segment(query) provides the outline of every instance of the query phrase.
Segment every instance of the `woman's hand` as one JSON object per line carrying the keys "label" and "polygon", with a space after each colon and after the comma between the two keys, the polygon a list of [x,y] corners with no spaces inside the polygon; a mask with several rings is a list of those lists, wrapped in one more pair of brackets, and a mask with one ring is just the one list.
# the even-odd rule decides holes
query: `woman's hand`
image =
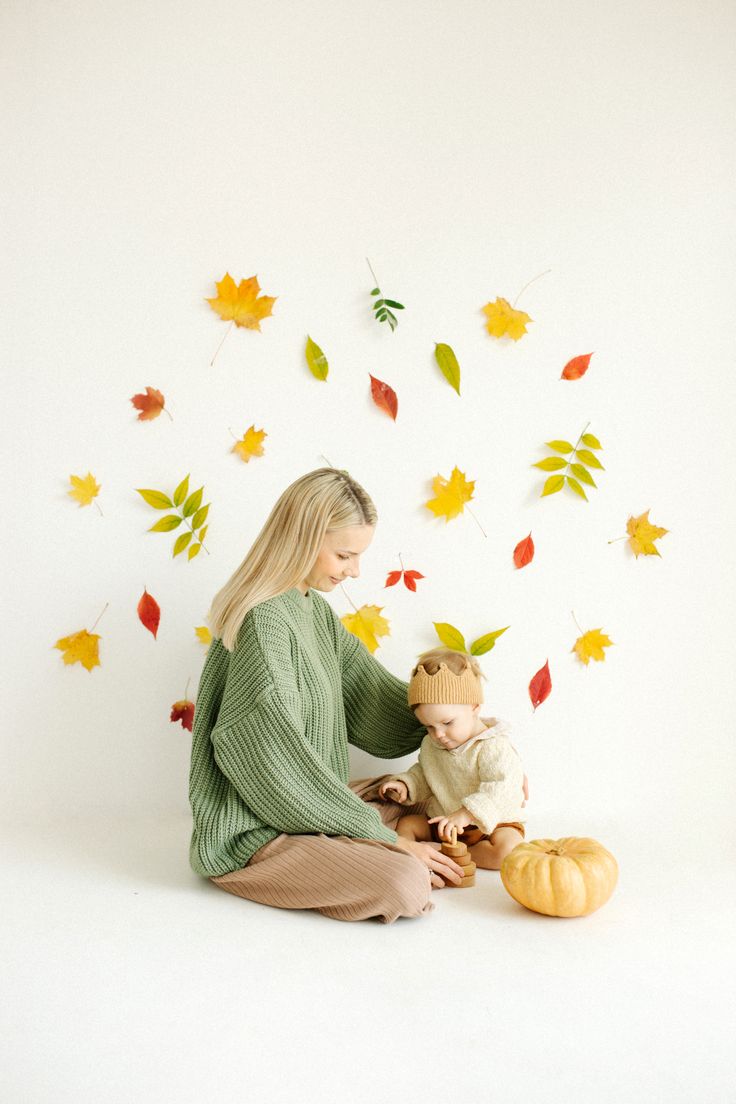
{"label": "woman's hand", "polygon": [[399,836],[397,842],[397,846],[420,859],[430,870],[432,888],[444,888],[446,881],[454,882],[459,884],[464,875],[463,869],[452,857],[441,853],[439,843],[417,841]]}
{"label": "woman's hand", "polygon": [[466,826],[475,823],[469,811],[463,807],[449,816],[436,816],[428,819],[428,823],[438,822],[437,830],[440,837],[448,841],[451,839],[451,830],[453,826],[457,828],[458,836]]}
{"label": "woman's hand", "polygon": [[[392,800],[400,804],[405,803],[408,799],[408,788],[406,784],[403,780],[390,780],[381,784],[378,789],[378,796],[383,800]],[[389,792],[393,792],[398,796],[391,797]]]}

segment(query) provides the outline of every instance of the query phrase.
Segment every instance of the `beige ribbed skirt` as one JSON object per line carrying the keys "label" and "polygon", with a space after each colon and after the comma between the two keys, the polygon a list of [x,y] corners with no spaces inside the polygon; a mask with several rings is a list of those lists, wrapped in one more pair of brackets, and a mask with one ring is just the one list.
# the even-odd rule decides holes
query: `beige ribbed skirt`
{"label": "beige ribbed skirt", "polygon": [[[430,870],[421,860],[391,843],[369,839],[319,834],[281,834],[255,852],[244,868],[209,879],[226,892],[260,903],[286,909],[313,909],[331,918],[348,921],[374,918],[389,924],[400,917],[418,917],[434,910]],[[384,775],[349,782],[350,789],[377,809],[384,824],[393,829],[401,816],[424,812],[426,802],[411,806],[375,799],[377,786],[391,775]]]}

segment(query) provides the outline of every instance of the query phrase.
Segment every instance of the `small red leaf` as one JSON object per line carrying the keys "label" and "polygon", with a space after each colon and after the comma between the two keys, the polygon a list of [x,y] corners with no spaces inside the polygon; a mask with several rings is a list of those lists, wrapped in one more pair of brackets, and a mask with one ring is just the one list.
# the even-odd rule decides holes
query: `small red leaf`
{"label": "small red leaf", "polygon": [[192,732],[195,703],[187,699],[177,701],[173,704],[170,717],[171,722],[181,721],[182,727]]}
{"label": "small red leaf", "polygon": [[416,593],[416,579],[425,578],[425,576],[416,570],[409,570],[404,572],[404,581],[406,588]]}
{"label": "small red leaf", "polygon": [[390,571],[387,577],[384,587],[387,587],[395,585],[401,577],[402,573],[400,570]]}
{"label": "small red leaf", "polygon": [[146,394],[138,393],[131,397],[130,401],[140,412],[138,415],[138,420],[152,420],[160,415],[165,403],[164,396],[159,390],[146,385]]}
{"label": "small red leaf", "polygon": [[536,672],[529,684],[529,694],[534,710],[548,697],[552,687],[548,661],[547,659],[544,666]]}
{"label": "small red leaf", "polygon": [[152,634],[156,638],[160,620],[160,608],[154,597],[144,588],[144,593],[137,606],[137,612],[141,622]]}
{"label": "small red leaf", "polygon": [[376,405],[384,410],[396,421],[398,402],[395,391],[386,383],[378,379],[369,373],[371,384],[371,389],[372,397]]}
{"label": "small red leaf", "polygon": [[574,380],[583,376],[588,369],[590,360],[593,354],[592,353],[577,356],[568,361],[561,374],[561,378],[570,380]]}
{"label": "small red leaf", "polygon": [[516,568],[522,568],[532,561],[534,557],[535,546],[530,533],[527,537],[518,542],[514,549],[513,556],[513,560]]}

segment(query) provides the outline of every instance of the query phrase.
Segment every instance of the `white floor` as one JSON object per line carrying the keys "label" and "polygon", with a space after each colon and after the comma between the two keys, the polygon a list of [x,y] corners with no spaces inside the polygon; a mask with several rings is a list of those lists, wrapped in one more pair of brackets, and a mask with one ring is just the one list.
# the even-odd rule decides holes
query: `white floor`
{"label": "white floor", "polygon": [[431,1102],[583,1104],[725,1104],[736,1101],[736,1018],[734,1014],[734,858],[717,839],[684,852],[675,832],[643,837],[640,827],[602,824],[597,837],[614,851],[621,867],[619,885],[608,904],[591,917],[573,920],[540,917],[520,907],[507,895],[496,872],[479,871],[475,888],[434,890],[432,914],[391,924],[337,922],[313,912],[271,909],[232,897],[189,871],[187,817],[162,822],[83,820],[5,830],[2,1040],[0,1095],[5,1104],[240,1101],[353,1102],[414,1099]]}

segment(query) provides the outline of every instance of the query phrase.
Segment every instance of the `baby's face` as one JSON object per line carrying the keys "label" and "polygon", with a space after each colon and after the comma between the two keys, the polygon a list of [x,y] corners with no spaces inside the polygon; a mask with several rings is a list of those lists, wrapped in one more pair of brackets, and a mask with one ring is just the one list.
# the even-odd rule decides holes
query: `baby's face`
{"label": "baby's face", "polygon": [[421,724],[427,728],[430,737],[438,746],[450,750],[464,743],[485,727],[479,717],[480,705],[458,704],[422,704],[415,707],[415,715]]}

